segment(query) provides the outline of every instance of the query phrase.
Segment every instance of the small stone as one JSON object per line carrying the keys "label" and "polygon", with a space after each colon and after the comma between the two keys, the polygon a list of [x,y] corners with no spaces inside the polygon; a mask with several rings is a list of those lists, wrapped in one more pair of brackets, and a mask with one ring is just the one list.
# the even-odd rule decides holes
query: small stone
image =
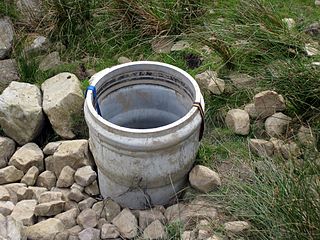
{"label": "small stone", "polygon": [[236,233],[236,234],[241,233],[249,229],[250,228],[250,224],[248,222],[244,221],[234,221],[232,222],[228,222],[224,224],[224,227],[227,232]]}
{"label": "small stone", "polygon": [[11,214],[11,215],[16,221],[20,221],[26,226],[30,226],[34,224],[35,222],[35,215],[34,215],[36,204],[37,206],[37,201],[35,200],[23,200],[19,202],[18,202],[14,208]]}
{"label": "small stone", "polygon": [[0,201],[9,201],[10,199],[10,194],[9,192],[5,187],[1,186],[0,187]]}
{"label": "small stone", "polygon": [[56,150],[57,150],[60,145],[61,145],[62,141],[57,141],[55,142],[49,142],[43,149],[43,153],[46,155],[53,155]]}
{"label": "small stone", "polygon": [[248,135],[250,130],[250,120],[249,115],[246,111],[239,109],[231,109],[233,110],[229,110],[226,116],[225,120],[227,127],[233,131],[235,133],[241,135]]}
{"label": "small stone", "polygon": [[154,38],[151,42],[151,46],[153,51],[156,53],[170,53],[172,47],[174,43],[173,39],[172,39],[169,37],[157,37],[159,38]]}
{"label": "small stone", "polygon": [[86,191],[84,192],[91,196],[95,196],[100,194],[100,192],[98,184],[96,180],[93,183],[85,187],[84,191]]}
{"label": "small stone", "polygon": [[261,139],[250,139],[249,142],[249,146],[251,151],[255,153],[261,157],[266,157],[266,156],[270,157],[273,155],[274,151],[274,145],[269,141]]}
{"label": "small stone", "polygon": [[293,119],[284,114],[280,112],[278,113],[276,113],[266,119],[265,124],[265,128],[268,135],[272,137],[278,137],[284,134],[288,129],[289,125],[292,120]]}
{"label": "small stone", "polygon": [[56,185],[56,177],[54,173],[48,170],[43,172],[38,176],[37,181],[37,186],[41,187],[45,187],[49,190]]}
{"label": "small stone", "polygon": [[296,24],[295,20],[291,18],[286,18],[282,19],[282,21],[285,25],[288,30],[291,30],[295,28]]}
{"label": "small stone", "polygon": [[314,146],[316,142],[316,139],[314,134],[311,128],[309,127],[307,127],[301,126],[299,130],[297,135],[298,139],[299,142],[304,146]]}
{"label": "small stone", "polygon": [[0,201],[0,214],[4,215],[2,216],[6,216],[10,215],[13,210],[15,206],[11,201]]}
{"label": "small stone", "polygon": [[139,211],[138,215],[139,217],[139,226],[141,230],[143,230],[150,224],[156,220],[158,220],[163,224],[167,223],[166,222],[166,219],[162,212],[160,210],[154,209],[149,210]]}
{"label": "small stone", "polygon": [[87,197],[78,189],[75,188],[71,190],[68,196],[69,199],[75,201],[75,202],[79,202],[85,199]]}
{"label": "small stone", "polygon": [[255,119],[258,117],[258,114],[255,108],[255,105],[252,103],[245,105],[244,110],[245,111],[249,114],[250,118]]}
{"label": "small stone", "polygon": [[60,200],[56,201],[54,201],[42,203],[38,204],[35,208],[35,215],[40,216],[53,216],[58,214],[64,211],[64,206],[65,202]]}
{"label": "small stone", "polygon": [[111,199],[110,198],[105,200],[104,201],[104,208],[103,210],[104,212],[103,216],[105,217],[108,222],[110,222],[121,212],[121,208],[120,205]]}
{"label": "small stone", "polygon": [[308,57],[309,56],[315,56],[320,54],[320,50],[318,49],[319,45],[314,43],[308,43],[306,44],[305,45],[305,51]]}
{"label": "small stone", "polygon": [[202,229],[201,228],[198,232],[198,236],[197,239],[200,240],[207,240],[210,236],[211,235],[210,231]]}
{"label": "small stone", "polygon": [[39,203],[47,203],[53,201],[62,201],[62,197],[63,195],[61,192],[48,191],[41,193],[41,194],[39,198]]}
{"label": "small stone", "polygon": [[[3,90],[7,88],[12,81],[19,81],[20,79],[19,75],[16,61],[13,59],[8,59],[0,61],[0,73],[1,77],[0,86],[0,95],[3,91]],[[1,42],[1,38],[0,41]]]}
{"label": "small stone", "polygon": [[16,167],[12,166],[8,166],[4,168],[1,168],[0,171],[0,184],[3,184],[15,182],[20,180],[23,176],[23,172],[17,169]]}
{"label": "small stone", "polygon": [[62,170],[57,181],[57,187],[70,187],[73,183],[74,185],[74,178],[75,170],[73,169],[69,166],[65,166]]}
{"label": "small stone", "polygon": [[39,174],[39,170],[36,166],[32,166],[26,173],[21,180],[21,183],[24,183],[29,186],[33,186],[36,182],[37,178]]}
{"label": "small stone", "polygon": [[100,230],[98,229],[93,228],[89,227],[90,228],[86,228],[79,233],[79,235],[78,235],[80,240],[100,240]]}
{"label": "small stone", "polygon": [[87,198],[80,202],[78,204],[80,211],[84,210],[85,209],[91,208],[93,205],[93,204],[97,202],[97,200],[93,198],[89,197],[91,198]]}
{"label": "small stone", "polygon": [[47,38],[43,36],[36,36],[33,40],[31,44],[24,49],[27,53],[31,54],[36,53],[41,53],[47,51],[47,50],[49,46],[49,42],[48,38]]}
{"label": "small stone", "polygon": [[138,223],[136,217],[132,214],[130,210],[126,208],[127,209],[123,209],[121,213],[116,216],[112,221],[112,222],[118,229],[122,237],[127,238],[133,238],[137,236],[138,234]]}
{"label": "small stone", "polygon": [[43,153],[36,143],[27,143],[17,150],[10,159],[9,164],[14,166],[25,173],[33,166],[36,166],[41,172],[44,168],[44,163],[43,159],[44,157]]}
{"label": "small stone", "polygon": [[190,47],[190,43],[186,41],[182,40],[179,41],[175,43],[174,44],[171,48],[171,51],[181,51],[189,48]]}
{"label": "small stone", "polygon": [[88,228],[90,227],[94,228],[98,223],[98,217],[95,211],[91,209],[85,209],[78,215],[77,219],[77,223],[84,228]]}
{"label": "small stone", "polygon": [[28,238],[28,239],[37,240],[49,239],[53,239],[56,234],[64,231],[65,229],[64,225],[63,224],[59,219],[54,218],[50,218],[48,219],[40,222],[34,225],[27,227],[25,231]]}
{"label": "small stone", "polygon": [[189,180],[192,187],[202,192],[207,193],[221,186],[221,182],[220,178],[218,174],[212,170],[204,166],[200,165],[196,165],[191,171],[189,175]]}
{"label": "small stone", "polygon": [[39,69],[42,71],[46,71],[54,68],[62,64],[59,53],[60,52],[54,52],[50,53],[46,56],[42,60],[39,65]]}
{"label": "small stone", "polygon": [[121,55],[118,59],[118,63],[121,64],[132,62],[132,60],[126,57],[122,56]]}
{"label": "small stone", "polygon": [[96,172],[92,170],[91,166],[86,166],[78,169],[75,173],[74,178],[77,183],[82,186],[85,187],[91,184],[96,180],[97,176]]}
{"label": "small stone", "polygon": [[254,86],[255,82],[253,77],[247,74],[235,72],[234,72],[230,74],[229,77],[235,87],[239,89],[249,88]]}
{"label": "small stone", "polygon": [[274,91],[267,90],[259,93],[254,96],[254,102],[255,108],[259,118],[265,118],[270,116],[276,112],[279,111],[285,110],[285,102],[283,97]]}
{"label": "small stone", "polygon": [[294,142],[288,142],[290,143],[283,144],[281,147],[282,156],[286,159],[294,159],[299,157],[300,155],[301,157],[301,151],[298,145]]}
{"label": "small stone", "polygon": [[14,34],[14,30],[13,25],[11,21],[8,17],[4,17],[6,18],[0,18],[0,37],[1,35],[0,42],[0,59],[4,59],[9,56],[12,50]]}
{"label": "small stone", "polygon": [[208,89],[211,93],[219,95],[223,93],[225,89],[225,81],[217,77],[217,73],[213,71],[209,70],[206,71],[196,75],[195,78],[199,83],[199,84],[203,85],[204,88]]}
{"label": "small stone", "polygon": [[153,222],[144,230],[143,235],[144,239],[156,240],[159,239],[166,239],[167,237],[165,229],[162,223],[158,220],[157,220]]}
{"label": "small stone", "polygon": [[106,224],[102,225],[101,232],[101,239],[111,239],[118,238],[120,235],[119,231],[117,229],[114,225],[108,223],[104,223]]}

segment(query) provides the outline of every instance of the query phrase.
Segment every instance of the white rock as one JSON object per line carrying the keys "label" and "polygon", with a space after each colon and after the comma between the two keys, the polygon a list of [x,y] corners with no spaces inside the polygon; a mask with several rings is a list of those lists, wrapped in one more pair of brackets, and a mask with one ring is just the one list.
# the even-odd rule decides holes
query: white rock
{"label": "white rock", "polygon": [[39,170],[36,166],[32,166],[23,177],[21,180],[21,183],[24,183],[29,186],[33,186],[36,182],[37,178],[39,174]]}
{"label": "white rock", "polygon": [[[14,59],[6,59],[8,60],[4,60],[0,61],[0,73],[1,77],[0,88],[0,94],[6,88],[7,88],[12,81],[19,81],[20,78],[19,75],[16,62]],[[1,33],[0,35],[1,37]],[[1,42],[1,38],[0,41]]]}
{"label": "white rock", "polygon": [[98,223],[98,217],[95,211],[91,209],[85,209],[78,215],[77,219],[77,223],[84,228],[88,228],[90,227],[94,228]]}
{"label": "white rock", "polygon": [[0,186],[0,201],[9,201],[10,199],[10,194],[8,190],[3,186]]}
{"label": "white rock", "polygon": [[267,90],[259,93],[254,96],[254,102],[255,108],[260,119],[261,118],[265,118],[270,116],[276,112],[281,111],[285,109],[285,102],[283,97],[274,91]]}
{"label": "white rock", "polygon": [[75,135],[72,131],[72,115],[79,115],[82,111],[84,99],[81,88],[80,80],[73,74],[65,72],[66,73],[61,73],[53,77],[46,80],[41,86],[43,93],[43,109],[48,117],[51,124],[56,133],[62,137],[67,139],[71,139],[75,137]]}
{"label": "white rock", "polygon": [[35,215],[40,216],[44,216],[48,217],[50,216],[54,216],[64,211],[64,206],[65,202],[60,200],[56,201],[52,201],[38,204],[35,208],[35,212],[34,210]]}
{"label": "white rock", "polygon": [[0,214],[4,215],[2,216],[6,216],[10,215],[13,210],[15,205],[10,201],[0,201]]}
{"label": "white rock", "polygon": [[149,225],[156,220],[158,220],[163,224],[167,223],[166,222],[166,219],[162,212],[160,210],[156,209],[150,209],[152,210],[147,210],[139,211],[138,215],[139,221],[139,227],[142,231],[143,230]]}
{"label": "white rock", "polygon": [[286,130],[288,130],[289,125],[292,120],[293,119],[284,114],[280,112],[278,113],[276,113],[266,119],[265,124],[265,128],[268,135],[272,137],[278,137],[286,133]]}
{"label": "white rock", "polygon": [[294,159],[300,156],[301,155],[301,151],[298,145],[294,142],[288,142],[290,143],[283,144],[281,147],[282,156],[286,159]]}
{"label": "white rock", "polygon": [[56,177],[54,173],[48,170],[43,172],[38,176],[36,184],[40,187],[44,187],[48,189],[49,190],[56,185]]}
{"label": "white rock", "polygon": [[204,86],[204,88],[208,89],[211,93],[216,94],[218,95],[223,93],[225,89],[225,81],[217,77],[217,73],[213,71],[209,70],[208,70],[204,72],[196,75],[195,78],[199,83],[200,84]]}
{"label": "white rock", "polygon": [[76,208],[74,208],[59,214],[54,217],[58,219],[64,224],[64,225],[67,229],[71,228],[77,225],[76,221],[77,217],[79,214],[79,210]]}
{"label": "white rock", "polygon": [[23,228],[23,226],[21,222],[15,220],[10,216],[5,217],[0,214],[0,239],[3,240],[27,240],[27,238],[24,233]]}
{"label": "white rock", "polygon": [[305,45],[305,51],[308,57],[309,56],[316,56],[320,54],[319,45],[314,43],[308,43],[306,44]]}
{"label": "white rock", "polygon": [[69,166],[65,166],[62,170],[56,183],[57,187],[70,187],[73,183],[74,185],[74,178],[75,170],[73,169]]}
{"label": "white rock", "polygon": [[59,53],[60,52],[54,52],[50,53],[46,56],[42,60],[39,65],[39,69],[42,71],[46,71],[54,68],[62,64]]}
{"label": "white rock", "polygon": [[248,222],[244,221],[235,221],[231,222],[228,222],[224,224],[224,227],[227,232],[235,233],[239,233],[244,232],[244,231],[249,229],[250,228],[250,224]]}
{"label": "white rock", "polygon": [[85,187],[93,183],[93,181],[95,181],[97,176],[96,172],[92,170],[91,166],[86,166],[79,168],[75,173],[74,178],[77,183],[82,186]]}
{"label": "white rock", "polygon": [[13,45],[14,31],[13,25],[9,18],[5,17],[7,18],[1,18],[0,21],[0,59],[4,59],[10,55],[12,48]]}
{"label": "white rock", "polygon": [[132,60],[126,57],[122,56],[118,58],[118,63],[121,64],[132,62]]}
{"label": "white rock", "polygon": [[161,239],[167,239],[167,235],[164,227],[162,223],[158,220],[157,220],[153,222],[144,230],[143,234],[143,238],[146,239],[154,240]]}
{"label": "white rock", "polygon": [[301,144],[305,146],[314,146],[316,142],[316,139],[314,134],[311,128],[309,126],[308,128],[303,126],[301,126],[297,134],[298,139]]}
{"label": "white rock", "polygon": [[204,166],[200,165],[196,165],[191,171],[189,175],[189,180],[192,187],[202,192],[207,193],[217,188],[221,185],[221,181],[219,175],[214,171]]}
{"label": "white rock", "polygon": [[127,238],[133,238],[137,236],[138,234],[138,223],[136,217],[132,214],[130,210],[126,208],[127,209],[123,209],[120,214],[115,217],[112,221],[112,225],[113,223],[118,229],[122,237]]}
{"label": "white rock", "polygon": [[25,232],[28,238],[28,239],[37,240],[49,239],[53,239],[56,234],[65,230],[65,228],[63,224],[59,219],[54,218],[50,218],[48,219],[40,222],[34,225],[30,226],[26,228]]}
{"label": "white rock", "polygon": [[30,84],[26,83],[22,83],[13,81],[3,92],[0,96],[0,124],[4,132],[10,137],[15,140],[18,144],[22,145],[32,141],[41,131],[43,126],[44,118],[41,105],[42,99],[40,90],[37,86]]}
{"label": "white rock", "polygon": [[175,43],[174,44],[171,48],[171,51],[181,51],[189,48],[190,47],[190,43],[184,40],[181,40]]}
{"label": "white rock", "polygon": [[260,139],[250,139],[249,142],[249,146],[251,151],[262,157],[266,157],[266,156],[270,157],[273,155],[274,151],[274,146],[272,142],[266,140]]}
{"label": "white rock", "polygon": [[231,109],[233,110],[229,110],[226,116],[225,120],[227,127],[233,131],[235,133],[241,135],[248,135],[250,130],[250,119],[249,115],[246,111],[239,109]]}
{"label": "white rock", "polygon": [[78,235],[80,240],[100,240],[100,230],[98,229],[93,228],[89,227],[90,228],[86,228],[79,233],[79,235]]}
{"label": "white rock", "polygon": [[296,24],[295,20],[291,18],[285,18],[283,19],[282,20],[283,24],[284,23],[288,30],[293,30],[291,29],[295,28]]}
{"label": "white rock", "polygon": [[20,180],[23,176],[23,172],[17,169],[16,167],[12,166],[7,166],[7,167],[0,169],[0,184],[3,184],[15,182]]}
{"label": "white rock", "polygon": [[0,137],[0,168],[6,167],[7,165],[9,160],[14,153],[15,152],[15,148],[16,146],[14,141],[9,138],[4,137]]}
{"label": "white rock", "polygon": [[36,205],[37,205],[37,201],[33,199],[34,200],[23,200],[17,203],[12,212],[11,215],[16,221],[20,221],[26,226],[30,226],[34,224],[35,222],[35,217],[34,213]]}
{"label": "white rock", "polygon": [[244,106],[244,111],[245,111],[249,114],[250,118],[255,119],[258,117],[258,114],[255,108],[255,105],[252,103],[250,103]]}
{"label": "white rock", "polygon": [[42,151],[38,146],[37,144],[33,143],[27,143],[17,150],[10,159],[9,164],[14,166],[25,173],[33,166],[35,166],[41,171],[43,171],[44,167],[44,162],[43,160],[44,156]]}

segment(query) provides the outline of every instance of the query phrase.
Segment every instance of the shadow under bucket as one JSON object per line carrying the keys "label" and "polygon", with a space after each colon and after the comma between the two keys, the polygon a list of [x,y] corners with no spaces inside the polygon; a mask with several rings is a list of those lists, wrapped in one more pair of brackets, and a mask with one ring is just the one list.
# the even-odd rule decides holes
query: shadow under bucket
{"label": "shadow under bucket", "polygon": [[155,205],[165,205],[176,199],[177,195],[186,185],[188,173],[193,165],[198,148],[203,129],[203,117],[204,101],[196,81],[186,72],[176,67],[167,64],[156,62],[131,62],[106,69],[94,75],[91,79],[91,84],[86,96],[84,108],[85,118],[89,128],[90,142],[90,147],[98,169],[98,177],[101,193],[105,198],[110,197],[124,207],[135,209],[141,209],[151,207]]}

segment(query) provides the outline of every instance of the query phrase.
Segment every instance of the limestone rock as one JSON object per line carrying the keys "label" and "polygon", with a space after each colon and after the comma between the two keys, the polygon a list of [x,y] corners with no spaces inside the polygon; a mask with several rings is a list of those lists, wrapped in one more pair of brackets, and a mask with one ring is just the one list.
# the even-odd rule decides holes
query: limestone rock
{"label": "limestone rock", "polygon": [[14,153],[15,151],[15,142],[9,138],[5,137],[0,137],[0,168],[6,167],[7,165],[9,160]]}
{"label": "limestone rock", "polygon": [[55,218],[59,219],[64,225],[67,229],[71,228],[77,225],[76,221],[77,217],[79,214],[79,210],[76,208],[74,208],[67,211],[56,215]]}
{"label": "limestone rock", "polygon": [[300,143],[305,146],[314,146],[316,142],[316,139],[314,134],[311,128],[307,127],[301,126],[298,132],[297,136]]}
{"label": "limestone rock", "polygon": [[0,201],[9,201],[10,199],[10,194],[9,192],[5,187],[1,186],[0,187]]}
{"label": "limestone rock", "polygon": [[40,216],[53,216],[63,212],[65,202],[60,200],[56,201],[54,201],[42,203],[38,204],[35,208],[35,215]]}
{"label": "limestone rock", "polygon": [[39,174],[39,170],[36,166],[32,166],[26,173],[21,180],[21,183],[24,183],[29,186],[33,186],[36,182],[37,178]]}
{"label": "limestone rock", "polygon": [[40,89],[36,86],[31,84],[26,83],[22,83],[13,81],[3,92],[0,96],[0,124],[4,132],[10,137],[15,140],[18,144],[22,145],[32,141],[39,134],[42,129],[44,120],[44,116],[42,111],[41,102],[42,102]]}
{"label": "limestone rock", "polygon": [[258,117],[258,114],[255,108],[255,105],[252,103],[248,103],[250,104],[245,105],[244,110],[245,111],[249,114],[250,118],[255,119]]}
{"label": "limestone rock", "polygon": [[239,109],[231,109],[233,110],[229,110],[226,116],[225,120],[227,127],[233,131],[235,133],[241,135],[248,135],[250,130],[250,120],[249,115],[246,111]]}
{"label": "limestone rock", "polygon": [[50,218],[48,219],[40,222],[34,225],[30,226],[26,228],[25,232],[28,238],[28,239],[37,240],[49,239],[53,239],[56,234],[65,230],[65,228],[63,224],[59,219],[54,218]]}
{"label": "limestone rock", "polygon": [[100,240],[100,230],[98,229],[93,228],[89,227],[90,228],[86,228],[79,233],[79,235],[78,235],[80,240]]}
{"label": "limestone rock", "polygon": [[205,88],[209,90],[211,93],[219,95],[223,93],[225,89],[225,81],[217,77],[217,73],[213,71],[209,70],[208,70],[204,72],[196,75],[195,78],[199,83],[201,85]]}
{"label": "limestone rock", "polygon": [[56,176],[59,176],[61,171],[65,166],[69,166],[74,169],[77,169],[81,167],[89,165],[93,165],[93,162],[91,154],[89,150],[88,140],[72,140],[68,141],[63,141],[59,146],[56,151],[52,156],[47,157],[45,161],[46,165],[46,169],[54,172]]}
{"label": "limestone rock", "polygon": [[33,225],[35,221],[35,217],[34,213],[37,202],[37,201],[33,199],[31,200],[23,200],[17,203],[12,212],[11,215],[16,221],[21,221],[25,226],[29,226]]}
{"label": "limestone rock", "polygon": [[106,223],[102,225],[101,232],[101,239],[111,239],[118,238],[120,235],[119,231],[117,229],[114,225],[107,223]]}
{"label": "limestone rock", "polygon": [[119,64],[122,64],[132,62],[132,60],[126,57],[122,56],[120,56],[117,61],[118,61]]}
{"label": "limestone rock", "polygon": [[48,189],[49,190],[56,185],[56,177],[54,173],[50,171],[46,170],[39,175],[37,179],[37,186],[42,187],[44,187]]}
{"label": "limestone rock", "polygon": [[166,222],[166,219],[162,212],[160,210],[156,209],[150,209],[152,210],[147,210],[139,211],[138,215],[139,217],[139,226],[141,230],[143,230],[149,225],[156,220],[158,220],[163,224],[167,223]]}
{"label": "limestone rock", "polygon": [[173,41],[174,40],[169,37],[157,37],[159,38],[154,38],[151,42],[151,46],[153,51],[156,53],[170,53],[172,47],[174,43]]}
{"label": "limestone rock", "polygon": [[237,89],[249,88],[254,86],[255,82],[253,77],[247,74],[235,72],[234,72],[230,74],[229,77],[235,87],[239,88]]}
{"label": "limestone rock", "polygon": [[56,133],[62,137],[62,138],[71,139],[75,137],[75,134],[71,131],[72,117],[74,115],[79,115],[82,111],[83,106],[84,98],[82,94],[81,86],[80,82],[77,77],[73,74],[64,72],[66,73],[61,73],[53,77],[46,80],[41,86],[43,93],[43,109],[48,117],[51,124]]}
{"label": "limestone rock", "polygon": [[13,45],[14,31],[13,25],[9,18],[1,18],[0,21],[0,59],[4,59],[10,55],[12,48]]}
{"label": "limestone rock", "polygon": [[244,221],[231,221],[233,222],[228,222],[224,224],[224,227],[227,232],[236,233],[240,233],[244,231],[249,229],[250,228],[250,224],[248,222]]}
{"label": "limestone rock", "polygon": [[55,142],[49,142],[43,149],[43,153],[46,155],[53,155],[54,153],[61,144],[64,141],[57,141]]}
{"label": "limestone rock", "polygon": [[20,180],[23,176],[23,172],[17,169],[16,167],[12,166],[7,166],[7,167],[0,169],[0,184],[3,184],[15,182]]}
{"label": "limestone rock", "polygon": [[88,228],[90,227],[94,228],[98,223],[98,217],[95,211],[91,209],[85,209],[78,215],[77,219],[77,223],[84,228]]}
{"label": "limestone rock", "polygon": [[175,43],[174,44],[171,48],[171,51],[181,51],[189,48],[190,47],[190,43],[184,40],[179,40],[181,41],[178,41]]}
{"label": "limestone rock", "polygon": [[73,169],[69,166],[65,166],[62,170],[57,181],[57,187],[70,187],[74,182],[74,178],[75,170]]}
{"label": "limestone rock", "polygon": [[75,173],[74,178],[77,183],[82,186],[85,187],[89,185],[95,181],[97,176],[96,172],[92,170],[91,166],[86,166],[79,168]]}
{"label": "limestone rock", "polygon": [[0,201],[0,214],[4,215],[2,216],[6,216],[10,215],[13,210],[15,205],[10,201]]}
{"label": "limestone rock", "polygon": [[73,190],[72,188],[68,196],[69,199],[75,201],[75,202],[79,202],[85,199],[86,197],[79,189],[75,188]]}
{"label": "limestone rock", "polygon": [[41,1],[39,0],[17,0],[17,7],[24,22],[27,24],[33,25],[39,23],[43,16],[43,6]]}
{"label": "limestone rock", "polygon": [[157,220],[153,222],[144,230],[143,235],[144,239],[156,240],[159,239],[167,239],[167,237],[165,229],[162,223],[158,220]]}
{"label": "limestone rock", "polygon": [[50,53],[46,56],[42,60],[39,65],[39,69],[42,71],[46,71],[54,68],[62,64],[60,57],[59,52],[53,52],[51,53]]}
{"label": "limestone rock", "polygon": [[64,200],[62,198],[63,194],[61,192],[51,191],[48,191],[41,193],[39,197],[39,203],[47,203],[53,201],[60,201]]}
{"label": "limestone rock", "polygon": [[97,202],[97,200],[93,198],[89,197],[90,198],[87,198],[78,203],[78,204],[80,211],[91,208],[93,204]]}
{"label": "limestone rock", "polygon": [[33,166],[35,166],[41,171],[43,171],[44,167],[44,163],[43,159],[44,157],[43,153],[36,143],[27,143],[20,148],[14,153],[9,162],[9,165],[13,165],[14,166],[25,173]]}
{"label": "limestone rock", "polygon": [[5,187],[9,193],[10,195],[10,201],[12,201],[15,205],[18,201],[17,192],[18,192],[20,188],[25,188],[26,186],[25,184],[21,183],[8,183],[10,184],[6,184],[2,186]]}
{"label": "limestone rock", "polygon": [[37,36],[32,40],[31,44],[24,49],[26,53],[41,53],[47,51],[47,50],[49,46],[49,42],[48,38],[47,38],[43,36]]}
{"label": "limestone rock", "polygon": [[100,194],[100,192],[98,184],[96,180],[93,183],[85,187],[84,191],[86,191],[84,192],[91,196],[95,196]]}
{"label": "limestone rock", "polygon": [[[0,73],[1,77],[0,86],[0,93],[7,87],[8,87],[11,82],[14,81],[19,81],[20,79],[17,67],[16,61],[13,59],[6,59],[8,60],[4,60],[0,61]],[[0,44],[0,49],[1,47],[1,43]],[[1,33],[0,35],[1,37]],[[0,41],[1,42],[1,38]]]}
{"label": "limestone rock", "polygon": [[192,187],[202,192],[207,193],[217,188],[221,185],[221,181],[219,175],[214,171],[204,166],[200,165],[196,165],[191,171],[189,175],[189,180]]}
{"label": "limestone rock", "polygon": [[287,130],[292,119],[286,115],[280,112],[278,113],[276,113],[266,119],[265,124],[265,128],[268,135],[272,137],[277,137],[282,135],[285,134],[286,130]]}
{"label": "limestone rock", "polygon": [[301,151],[298,145],[294,142],[288,142],[290,143],[283,144],[281,147],[282,156],[286,159],[294,159],[300,156],[301,155]]}
{"label": "limestone rock", "polygon": [[27,238],[23,230],[23,226],[21,222],[17,221],[10,216],[5,217],[0,214],[0,239],[3,240],[27,240]]}
{"label": "limestone rock", "polygon": [[123,209],[120,214],[115,217],[112,221],[112,225],[113,223],[118,229],[122,237],[127,238],[133,238],[137,236],[138,232],[138,223],[136,218],[131,212],[129,209]]}
{"label": "limestone rock", "polygon": [[24,200],[31,199],[35,198],[34,192],[30,189],[26,187],[23,187],[19,188],[17,192],[16,192],[18,200],[19,201]]}
{"label": "limestone rock", "polygon": [[34,192],[33,193],[35,197],[35,200],[36,198],[38,202],[40,199],[41,194],[47,191],[47,188],[43,187],[31,186],[27,187]]}
{"label": "limestone rock", "polygon": [[274,91],[267,90],[259,93],[254,96],[254,102],[255,108],[260,119],[261,118],[265,118],[270,116],[276,112],[281,111],[285,109],[285,102],[283,97]]}
{"label": "limestone rock", "polygon": [[251,151],[262,157],[266,157],[267,156],[269,157],[273,155],[274,151],[274,145],[269,141],[261,139],[250,139],[249,142],[249,146]]}

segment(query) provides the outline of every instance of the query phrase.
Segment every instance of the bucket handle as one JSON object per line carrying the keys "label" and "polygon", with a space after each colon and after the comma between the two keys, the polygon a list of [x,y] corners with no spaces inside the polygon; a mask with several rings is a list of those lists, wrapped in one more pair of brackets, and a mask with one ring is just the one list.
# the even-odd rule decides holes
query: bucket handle
{"label": "bucket handle", "polygon": [[98,114],[99,115],[101,116],[101,112],[98,102],[96,98],[97,98],[97,94],[96,87],[91,85],[89,86],[88,86],[85,92],[85,98],[87,95],[87,93],[90,89],[92,92],[93,96],[93,100],[95,103],[95,107]]}
{"label": "bucket handle", "polygon": [[199,141],[201,141],[202,138],[204,133],[205,121],[205,114],[202,106],[200,102],[194,102],[193,105],[193,107],[196,107],[199,111],[202,119],[201,122],[199,137]]}

